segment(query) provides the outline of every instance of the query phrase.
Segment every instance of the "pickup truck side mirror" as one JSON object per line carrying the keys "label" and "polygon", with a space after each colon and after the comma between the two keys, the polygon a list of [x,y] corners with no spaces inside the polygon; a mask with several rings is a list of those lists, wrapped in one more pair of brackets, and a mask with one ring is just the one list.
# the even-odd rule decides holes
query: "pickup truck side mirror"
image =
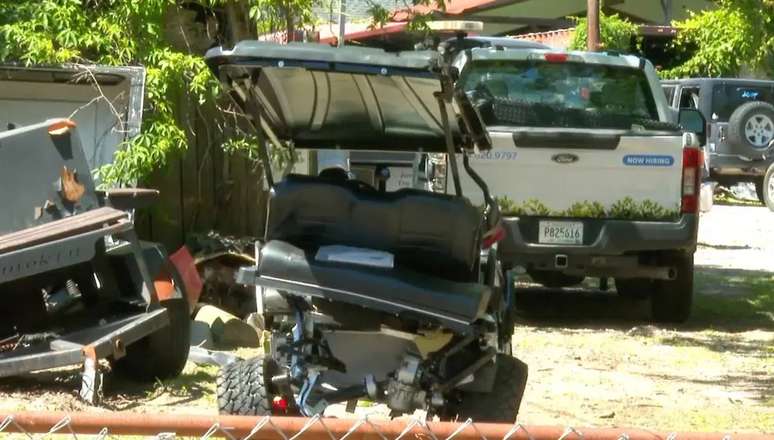
{"label": "pickup truck side mirror", "polygon": [[707,126],[705,118],[698,110],[690,108],[682,108],[679,110],[678,123],[684,131],[695,133],[699,140],[700,145],[704,146],[706,144],[707,132],[706,126]]}

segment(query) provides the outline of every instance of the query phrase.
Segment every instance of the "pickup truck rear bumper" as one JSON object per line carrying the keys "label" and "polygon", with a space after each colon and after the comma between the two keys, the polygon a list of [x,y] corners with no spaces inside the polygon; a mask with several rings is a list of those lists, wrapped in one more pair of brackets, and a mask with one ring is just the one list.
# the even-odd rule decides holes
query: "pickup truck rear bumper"
{"label": "pickup truck rear bumper", "polygon": [[543,244],[538,242],[539,223],[542,218],[534,217],[511,217],[503,219],[507,232],[507,237],[498,244],[498,254],[505,267],[522,266],[529,268],[570,272],[585,272],[593,266],[638,266],[646,262],[639,260],[637,255],[669,250],[676,250],[692,253],[696,250],[699,215],[685,214],[678,221],[668,222],[619,220],[599,219],[568,219],[568,221],[583,222],[584,226],[583,245],[569,245]]}

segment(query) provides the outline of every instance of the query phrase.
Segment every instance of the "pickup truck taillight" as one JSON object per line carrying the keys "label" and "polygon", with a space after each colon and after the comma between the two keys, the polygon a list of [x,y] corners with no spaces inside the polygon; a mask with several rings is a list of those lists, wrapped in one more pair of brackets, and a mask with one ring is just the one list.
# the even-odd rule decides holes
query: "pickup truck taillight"
{"label": "pickup truck taillight", "polygon": [[683,149],[682,192],[681,213],[698,213],[699,201],[701,167],[703,162],[701,149],[693,147],[687,147]]}

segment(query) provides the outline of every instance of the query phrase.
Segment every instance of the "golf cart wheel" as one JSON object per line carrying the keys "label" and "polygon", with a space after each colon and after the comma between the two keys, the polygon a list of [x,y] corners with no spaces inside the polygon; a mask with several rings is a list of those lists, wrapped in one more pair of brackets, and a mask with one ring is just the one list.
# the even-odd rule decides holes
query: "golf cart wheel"
{"label": "golf cart wheel", "polygon": [[503,354],[498,354],[496,358],[496,365],[497,369],[494,384],[491,392],[487,393],[473,392],[462,392],[459,397],[459,401],[454,409],[458,420],[463,420],[471,419],[477,422],[504,423],[515,423],[526,386],[528,374],[528,368],[526,364],[517,358]]}
{"label": "golf cart wheel", "polygon": [[729,128],[728,135],[731,145],[736,148],[737,153],[755,160],[762,159],[769,152],[771,143],[774,139],[774,106],[766,102],[760,101],[752,101],[741,105],[732,113],[729,119]]}
{"label": "golf cart wheel", "polygon": [[160,302],[160,305],[166,309],[169,317],[169,324],[146,337],[126,347],[126,355],[113,363],[114,369],[128,378],[141,381],[152,381],[156,379],[166,379],[178,376],[185,366],[188,356],[190,344],[190,322],[189,307],[185,298],[171,298]]}
{"label": "golf cart wheel", "polygon": [[286,409],[275,408],[274,400],[278,395],[277,391],[270,382],[272,377],[279,372],[279,367],[273,359],[261,356],[249,359],[237,361],[222,368],[218,374],[217,383],[217,396],[219,413],[226,415],[250,415],[254,416],[277,415],[295,415],[297,411],[293,410],[292,399],[285,397]]}
{"label": "golf cart wheel", "polygon": [[774,164],[769,166],[762,183],[762,190],[760,195],[764,203],[770,211],[774,212]]}
{"label": "golf cart wheel", "polygon": [[693,255],[680,252],[667,253],[661,263],[675,267],[677,272],[675,280],[659,280],[655,282],[654,290],[651,297],[651,313],[654,321],[664,323],[680,323],[686,321],[690,315],[692,305],[693,293],[694,264]]}

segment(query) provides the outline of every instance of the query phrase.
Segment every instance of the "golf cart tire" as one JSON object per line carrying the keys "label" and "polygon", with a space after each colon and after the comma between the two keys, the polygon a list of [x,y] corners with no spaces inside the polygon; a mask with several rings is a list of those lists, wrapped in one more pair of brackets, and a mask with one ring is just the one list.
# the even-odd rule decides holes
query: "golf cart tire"
{"label": "golf cart tire", "polygon": [[766,102],[760,101],[752,101],[741,105],[730,115],[728,126],[729,127],[728,134],[729,140],[736,153],[754,160],[761,160],[769,152],[770,148],[753,145],[745,136],[745,127],[748,121],[755,116],[760,115],[767,116],[769,120],[774,121],[774,106]]}
{"label": "golf cart tire", "polygon": [[241,415],[258,416],[273,415],[273,400],[274,396],[269,382],[272,376],[279,370],[277,364],[271,359],[260,356],[250,359],[237,361],[222,368],[217,376],[217,397],[219,413],[225,415]]}
{"label": "golf cart tire", "polygon": [[693,254],[676,252],[665,254],[661,263],[676,267],[677,275],[674,280],[656,280],[651,299],[651,312],[653,320],[660,323],[681,323],[686,321],[690,315],[693,299],[694,263]]}
{"label": "golf cart tire", "polygon": [[128,346],[126,356],[114,362],[113,366],[116,371],[131,379],[145,382],[160,379],[168,379],[178,376],[182,371],[187,361],[190,345],[190,316],[189,305],[185,298],[173,298],[159,302],[166,309],[169,317],[169,324],[146,337]]}
{"label": "golf cart tire", "polygon": [[528,365],[516,358],[505,354],[498,354],[496,358],[497,371],[492,391],[488,393],[472,392],[462,392],[456,407],[457,420],[463,420],[471,419],[477,422],[500,423],[514,423],[517,417],[526,386],[528,374]]}
{"label": "golf cart tire", "polygon": [[762,198],[762,202],[767,206],[770,211],[774,212],[774,164],[771,164],[767,170],[761,184],[762,187],[760,197]]}

